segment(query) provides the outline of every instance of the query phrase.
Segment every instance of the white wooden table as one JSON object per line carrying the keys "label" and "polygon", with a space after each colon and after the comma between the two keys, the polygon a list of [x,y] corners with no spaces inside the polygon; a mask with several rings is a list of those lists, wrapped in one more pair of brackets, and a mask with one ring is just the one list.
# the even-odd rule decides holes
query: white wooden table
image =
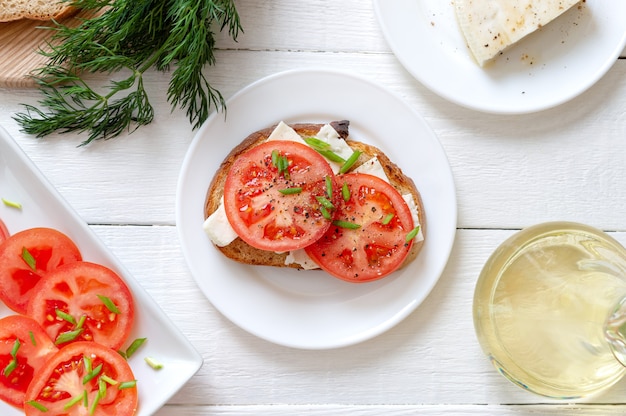
{"label": "white wooden table", "polygon": [[458,228],[452,254],[442,277],[424,303],[402,323],[374,339],[342,349],[311,351],[281,347],[254,337],[229,322],[201,295],[182,257],[175,224],[175,197],[179,168],[194,134],[182,111],[171,112],[165,96],[167,75],[149,73],[147,85],[157,112],[155,121],[130,135],[84,147],[76,147],[84,137],[56,134],[39,141],[21,132],[11,116],[22,109],[21,103],[35,104],[39,93],[29,89],[0,89],[0,122],[59,191],[170,316],[205,359],[202,369],[158,412],[159,416],[221,415],[343,415],[416,414],[495,415],[550,414],[615,415],[626,413],[626,380],[590,402],[573,404],[551,401],[522,391],[497,374],[481,351],[475,337],[471,310],[474,285],[483,264],[498,244],[520,227],[551,220],[569,220],[587,223],[610,232],[626,244],[626,59],[620,59],[598,83],[579,97],[556,108],[529,115],[508,116],[484,114],[454,105],[433,94],[409,75],[389,49],[377,23],[371,2],[360,0],[298,2],[287,0],[238,0],[237,5],[245,31],[235,43],[224,34],[219,35],[217,65],[206,72],[210,80],[226,98],[253,81],[282,70],[314,66],[353,71],[399,94],[406,102],[422,114],[441,140],[453,171],[458,195]]}

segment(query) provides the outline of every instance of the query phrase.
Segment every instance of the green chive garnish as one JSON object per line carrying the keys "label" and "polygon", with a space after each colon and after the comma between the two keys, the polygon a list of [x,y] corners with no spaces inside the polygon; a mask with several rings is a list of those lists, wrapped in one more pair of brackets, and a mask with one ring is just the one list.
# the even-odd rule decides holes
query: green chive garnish
{"label": "green chive garnish", "polygon": [[284,195],[289,195],[298,194],[302,192],[302,187],[293,187],[289,188],[279,189],[279,192]]}
{"label": "green chive garnish", "polygon": [[383,218],[382,223],[383,225],[387,225],[393,219],[394,215],[393,213],[389,213]]}
{"label": "green chive garnish", "polygon": [[125,354],[126,358],[130,358],[139,348],[147,339],[148,338],[136,338],[130,345],[125,352]]}
{"label": "green chive garnish", "polygon": [[279,154],[277,150],[273,150],[271,154],[272,165],[276,167],[278,167],[278,160]]}
{"label": "green chive garnish", "polygon": [[327,197],[332,199],[333,192],[333,188],[332,179],[330,176],[326,176],[325,179]]}
{"label": "green chive garnish", "polygon": [[342,195],[345,202],[349,201],[351,196],[349,188],[347,184],[347,183],[343,182],[345,183],[342,186]]}
{"label": "green chive garnish", "polygon": [[325,219],[330,220],[331,218],[331,216],[328,210],[322,205],[321,207],[320,205],[320,211],[322,215]]}
{"label": "green chive garnish", "polygon": [[332,224],[341,228],[351,229],[354,230],[358,229],[362,226],[360,225],[352,222],[340,220],[334,220]]}
{"label": "green chive garnish", "polygon": [[335,208],[331,201],[326,198],[322,196],[316,196],[317,201],[324,207],[327,209],[331,210]]}
{"label": "green chive garnish", "polygon": [[350,170],[350,169],[358,159],[362,152],[357,150],[349,157],[341,167],[339,171],[339,173],[343,174]]}
{"label": "green chive garnish", "polygon": [[22,249],[22,258],[30,268],[34,271],[36,270],[36,260],[28,250],[25,246]]}
{"label": "green chive garnish", "polygon": [[6,206],[17,209],[21,209],[23,204],[3,198],[2,197],[2,201]]}
{"label": "green chive garnish", "polygon": [[61,333],[56,337],[55,344],[57,345],[72,341],[74,341],[84,330],[84,328],[79,328],[74,330]]}
{"label": "green chive garnish", "polygon": [[77,324],[76,323],[76,328],[78,329],[82,328],[86,319],[86,315],[81,315]]}
{"label": "green chive garnish", "polygon": [[100,399],[100,394],[96,394],[92,403],[89,409],[89,414],[94,416],[96,408]]}
{"label": "green chive garnish", "polygon": [[162,369],[163,365],[151,357],[145,357],[144,359],[147,364],[152,368],[156,370]]}
{"label": "green chive garnish", "polygon": [[25,404],[27,404],[33,407],[42,412],[47,412],[48,410],[45,406],[33,400],[30,401],[25,402]]}
{"label": "green chive garnish", "polygon": [[97,295],[100,300],[104,303],[108,310],[115,314],[120,314],[121,312],[111,299],[105,296],[101,295]]}
{"label": "green chive garnish", "polygon": [[104,364],[99,364],[98,366],[94,368],[84,376],[82,381],[83,385],[86,384],[94,378],[98,376],[102,369],[103,365]]}
{"label": "green chive garnish", "polygon": [[315,137],[306,137],[308,138],[304,138],[305,143],[315,150],[317,151],[320,150],[326,150],[330,148],[330,144],[322,140]]}
{"label": "green chive garnish", "polygon": [[405,239],[407,243],[414,239],[417,235],[420,229],[420,225],[418,225],[407,234]]}
{"label": "green chive garnish", "polygon": [[137,383],[136,379],[131,381],[123,382],[119,384],[118,389],[119,390],[135,387]]}
{"label": "green chive garnish", "polygon": [[7,377],[17,368],[17,353],[21,345],[21,344],[18,338],[14,342],[12,349],[10,353],[12,359],[7,365],[4,370],[4,376]]}
{"label": "green chive garnish", "polygon": [[61,319],[66,321],[71,324],[74,325],[76,324],[76,321],[73,316],[57,308],[56,307],[55,312],[56,316]]}
{"label": "green chive garnish", "polygon": [[338,163],[342,163],[342,164],[346,162],[346,160],[337,154],[329,150],[317,150],[318,153],[330,161]]}
{"label": "green chive garnish", "polygon": [[86,391],[83,391],[83,394],[81,395],[76,396],[72,398],[65,404],[63,408],[64,410],[68,410],[75,405],[80,402],[83,401],[83,397],[86,393]]}
{"label": "green chive garnish", "polygon": [[34,334],[32,331],[29,331],[29,334],[30,340],[33,346],[36,346],[37,344]]}

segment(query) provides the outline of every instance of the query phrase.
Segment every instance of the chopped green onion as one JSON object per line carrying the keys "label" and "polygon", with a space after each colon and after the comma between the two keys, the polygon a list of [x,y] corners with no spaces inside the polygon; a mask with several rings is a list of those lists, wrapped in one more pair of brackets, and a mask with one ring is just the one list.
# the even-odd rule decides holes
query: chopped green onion
{"label": "chopped green onion", "polygon": [[279,192],[284,195],[289,195],[298,194],[302,192],[302,187],[291,187],[293,188],[288,188],[280,189]]}
{"label": "chopped green onion", "polygon": [[61,333],[56,337],[55,344],[57,345],[72,341],[74,341],[84,330],[84,328],[79,328],[74,330]]}
{"label": "chopped green onion", "polygon": [[29,331],[29,334],[30,340],[33,346],[36,346],[37,344],[34,334],[32,331]]}
{"label": "chopped green onion", "polygon": [[130,345],[125,352],[125,354],[126,358],[130,358],[147,339],[148,338],[136,338]]}
{"label": "chopped green onion", "polygon": [[13,358],[7,365],[4,370],[4,376],[7,377],[17,368],[17,359],[15,358]]}
{"label": "chopped green onion", "polygon": [[108,310],[115,314],[120,314],[121,312],[111,299],[105,296],[101,295],[97,295],[100,300],[104,303]]}
{"label": "chopped green onion", "polygon": [[103,364],[101,363],[96,367],[85,375],[83,378],[82,383],[86,384],[94,378],[98,376],[102,370]]}
{"label": "chopped green onion", "polygon": [[329,220],[332,218],[328,210],[322,205],[321,207],[320,205],[320,211],[322,215],[325,219]]}
{"label": "chopped green onion", "polygon": [[389,213],[383,218],[382,223],[383,225],[387,225],[393,219],[394,215],[393,213]]}
{"label": "chopped green onion", "polygon": [[33,407],[42,412],[47,412],[48,410],[45,406],[33,400],[29,401],[26,401],[25,404],[27,404]]}
{"label": "chopped green onion", "polygon": [[277,150],[273,150],[271,154],[272,164],[278,169],[278,173],[284,175],[285,179],[289,180],[289,174],[288,170],[289,162],[286,156],[280,154]]}
{"label": "chopped green onion", "polygon": [[332,178],[329,176],[325,176],[326,191],[327,195],[328,198],[332,198],[333,194],[333,187]]}
{"label": "chopped green onion", "polygon": [[12,359],[7,365],[4,370],[4,376],[7,377],[17,368],[17,353],[21,345],[19,339],[15,339],[12,349],[10,353]]}
{"label": "chopped green onion", "polygon": [[354,230],[358,229],[362,226],[361,225],[347,221],[339,220],[335,220],[332,224],[341,228],[351,229]]}
{"label": "chopped green onion", "polygon": [[350,169],[358,159],[362,152],[357,150],[349,157],[341,167],[339,171],[339,173],[343,174],[350,170]]}
{"label": "chopped green onion", "polygon": [[86,315],[81,315],[77,324],[76,323],[76,328],[78,329],[82,328],[86,319]]}
{"label": "chopped green onion", "polygon": [[161,363],[157,362],[154,358],[150,357],[145,357],[145,362],[152,368],[156,370],[158,370],[162,368],[163,366]]}
{"label": "chopped green onion", "polygon": [[25,246],[22,249],[22,258],[30,268],[34,271],[36,270],[36,260],[28,250]]}
{"label": "chopped green onion", "polygon": [[96,408],[101,397],[100,398],[100,394],[96,394],[94,397],[93,402],[92,402],[90,407],[89,408],[89,415],[94,415],[95,413]]}
{"label": "chopped green onion", "polygon": [[349,201],[351,196],[349,188],[346,182],[345,184],[345,181],[342,187],[342,195],[345,202]]}
{"label": "chopped green onion", "polygon": [[98,381],[98,394],[99,398],[102,398],[106,396],[107,388],[107,383],[100,377]]}
{"label": "chopped green onion", "polygon": [[305,143],[315,150],[317,151],[320,150],[326,150],[330,148],[330,144],[318,138],[314,137],[306,137],[308,138],[304,138]]}
{"label": "chopped green onion", "polygon": [[406,235],[406,239],[405,239],[407,243],[409,242],[416,237],[420,229],[420,225],[418,225]]}
{"label": "chopped green onion", "polygon": [[342,164],[346,162],[346,160],[337,154],[329,150],[316,150],[318,153],[330,161],[339,163],[343,163]]}
{"label": "chopped green onion", "polygon": [[89,357],[85,355],[84,357],[83,355],[83,364],[85,369],[85,373],[90,373],[92,370],[92,359]]}
{"label": "chopped green onion", "polygon": [[109,384],[110,385],[117,385],[119,382],[117,380],[113,379],[106,374],[104,374],[100,376],[100,380]]}
{"label": "chopped green onion", "polygon": [[75,405],[80,402],[84,400],[84,395],[88,393],[84,389],[83,394],[73,397],[64,405],[63,409],[67,411],[68,410]]}
{"label": "chopped green onion", "polygon": [[67,313],[57,308],[56,307],[55,312],[56,316],[61,319],[66,321],[71,324],[74,325],[76,324],[76,321],[74,317]]}
{"label": "chopped green onion", "polygon": [[132,380],[132,381],[123,382],[119,384],[118,389],[119,390],[127,389],[128,388],[132,388],[136,386],[137,382],[136,380]]}
{"label": "chopped green onion", "polygon": [[331,201],[330,201],[326,198],[322,196],[316,196],[317,201],[325,208],[331,210],[335,208]]}
{"label": "chopped green onion", "polygon": [[2,202],[7,206],[12,208],[21,209],[23,204],[3,198],[2,198]]}

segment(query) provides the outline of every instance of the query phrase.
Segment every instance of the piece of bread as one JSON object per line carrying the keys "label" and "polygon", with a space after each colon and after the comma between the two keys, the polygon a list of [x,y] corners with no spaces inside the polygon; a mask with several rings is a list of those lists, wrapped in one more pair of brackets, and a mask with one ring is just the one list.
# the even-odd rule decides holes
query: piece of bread
{"label": "piece of bread", "polygon": [[8,22],[23,19],[42,20],[40,21],[53,20],[58,20],[72,15],[79,11],[68,2],[56,0],[0,0],[0,22]]}
{"label": "piece of bread", "polygon": [[[394,163],[379,149],[374,146],[350,139],[349,134],[349,122],[344,120],[329,123],[354,150],[360,150],[362,154],[352,168],[353,170],[376,155],[391,183],[401,194],[411,194],[415,200],[418,211],[418,216],[422,234],[425,238],[425,216],[421,197],[412,179],[405,175],[399,167]],[[268,128],[252,133],[229,153],[219,167],[207,192],[205,203],[205,219],[218,209],[224,188],[224,184],[230,168],[239,155],[251,148],[266,141],[276,126]],[[278,253],[257,249],[247,244],[242,239],[238,238],[226,246],[217,248],[227,257],[238,262],[253,265],[262,265],[278,267],[302,268],[297,264],[284,264],[288,253]],[[315,136],[324,124],[289,124],[300,136],[305,137]],[[417,255],[423,246],[424,240],[418,241],[416,239],[404,264],[411,262]]]}

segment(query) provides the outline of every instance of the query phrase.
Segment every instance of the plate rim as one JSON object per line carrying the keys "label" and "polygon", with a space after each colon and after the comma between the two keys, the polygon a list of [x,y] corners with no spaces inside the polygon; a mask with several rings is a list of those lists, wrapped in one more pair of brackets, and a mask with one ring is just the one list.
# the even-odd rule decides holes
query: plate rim
{"label": "plate rim", "polygon": [[[243,99],[257,88],[262,88],[267,84],[288,82],[293,77],[322,76],[335,77],[339,79],[349,78],[354,82],[363,83],[394,100],[413,116],[412,122],[421,123],[428,129],[435,144],[445,159],[451,195],[454,202],[450,208],[451,216],[449,220],[451,225],[443,260],[439,266],[434,279],[419,301],[412,305],[404,305],[401,311],[385,325],[380,326],[364,331],[358,336],[352,335],[341,339],[313,344],[294,341],[270,335],[237,321],[226,311],[215,304],[213,294],[207,293],[196,268],[186,240],[187,212],[184,208],[186,204],[183,200],[186,190],[190,166],[193,162],[194,154],[198,150],[209,127],[222,114],[214,113],[195,135],[181,166],[177,187],[176,208],[176,221],[179,239],[184,256],[190,271],[201,291],[217,311],[243,330],[269,342],[293,348],[315,350],[344,347],[362,342],[381,334],[401,322],[421,304],[430,293],[440,278],[449,259],[455,238],[458,212],[457,207],[456,190],[452,173],[445,151],[436,135],[422,116],[397,95],[386,88],[354,72],[324,68],[297,68],[271,74],[252,82],[233,94],[227,101],[226,108],[231,109],[234,102]],[[287,121],[308,121],[306,120],[283,120]],[[259,128],[268,127],[262,124]],[[311,109],[312,114],[316,109]]]}

